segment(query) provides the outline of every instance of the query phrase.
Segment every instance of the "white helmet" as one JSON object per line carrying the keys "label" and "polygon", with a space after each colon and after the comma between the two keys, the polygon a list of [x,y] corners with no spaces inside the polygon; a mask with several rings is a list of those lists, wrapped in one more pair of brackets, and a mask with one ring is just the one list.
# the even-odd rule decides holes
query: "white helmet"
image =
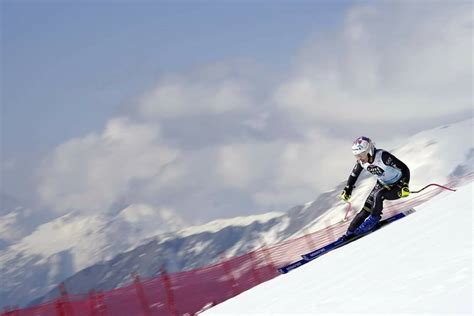
{"label": "white helmet", "polygon": [[375,148],[373,143],[370,138],[363,136],[357,138],[354,142],[352,146],[352,151],[354,155],[358,155],[363,153],[367,153],[373,157],[374,155]]}

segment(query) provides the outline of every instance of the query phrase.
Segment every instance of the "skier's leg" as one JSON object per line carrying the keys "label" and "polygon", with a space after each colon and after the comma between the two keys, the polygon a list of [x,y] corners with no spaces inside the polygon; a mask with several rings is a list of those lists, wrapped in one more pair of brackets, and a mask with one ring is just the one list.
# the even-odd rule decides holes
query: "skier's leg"
{"label": "skier's leg", "polygon": [[383,202],[385,198],[386,189],[383,188],[381,189],[375,193],[374,198],[374,203],[371,211],[371,215],[381,217],[382,212],[383,208]]}
{"label": "skier's leg", "polygon": [[354,223],[354,226],[350,229],[354,229],[354,234],[364,234],[368,232],[376,226],[380,220],[383,207],[383,202],[386,191],[387,190],[381,183],[377,182],[366,201],[371,202],[371,209],[367,211],[368,215],[362,223],[358,223],[359,226],[355,226],[357,223]]}
{"label": "skier's leg", "polygon": [[370,212],[366,210],[365,211],[365,206],[354,218],[350,224],[348,229],[348,233],[350,232],[354,232],[364,221],[370,214]]}
{"label": "skier's leg", "polygon": [[383,187],[380,185],[378,186],[382,187],[378,190],[373,190],[374,196],[373,195],[374,203],[371,211],[371,215],[377,216],[381,217],[383,209],[383,201],[386,200],[395,200],[400,198],[398,194],[399,190],[396,188],[391,188]]}
{"label": "skier's leg", "polygon": [[348,232],[354,232],[365,220],[371,213],[374,204],[374,200],[375,192],[376,192],[381,189],[380,188],[378,181],[367,198],[362,209],[354,218],[350,224],[348,230]]}

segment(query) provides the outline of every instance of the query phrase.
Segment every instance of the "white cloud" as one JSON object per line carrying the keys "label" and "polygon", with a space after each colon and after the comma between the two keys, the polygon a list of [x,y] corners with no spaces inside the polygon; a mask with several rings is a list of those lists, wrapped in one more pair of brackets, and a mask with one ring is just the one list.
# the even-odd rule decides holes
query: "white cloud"
{"label": "white cloud", "polygon": [[44,163],[40,171],[40,180],[39,193],[43,202],[54,210],[60,212],[65,212],[72,209],[94,212],[106,211],[128,192],[131,181],[152,178],[168,163],[174,160],[178,155],[178,150],[161,145],[159,129],[155,126],[134,123],[124,118],[117,118],[109,121],[102,134],[90,134],[82,138],[73,139],[57,147]]}
{"label": "white cloud", "polygon": [[254,157],[255,153],[252,149],[247,146],[233,144],[233,145],[222,146],[219,150],[218,164],[216,165],[218,175],[222,178],[225,184],[231,187],[244,188],[254,182],[256,174],[253,171],[255,164],[253,157]]}
{"label": "white cloud", "polygon": [[323,130],[312,128],[299,140],[283,140],[261,143],[260,142],[232,144],[220,147],[217,154],[216,173],[224,187],[231,187],[243,190],[252,198],[257,208],[263,210],[271,209],[281,211],[296,204],[315,197],[322,190],[332,189],[334,185],[345,180],[355,162],[349,150],[350,139],[336,137]]}
{"label": "white cloud", "polygon": [[224,185],[228,187],[242,189],[247,191],[257,189],[263,182],[267,183],[275,172],[276,160],[284,144],[283,142],[277,141],[275,142],[259,142],[237,143],[227,144],[219,147],[217,152],[216,163],[216,174]]}
{"label": "white cloud", "polygon": [[339,182],[344,181],[351,169],[354,162],[348,150],[347,139],[334,137],[318,129],[313,129],[308,131],[304,139],[297,141],[288,142],[283,145],[278,155],[273,156],[273,173],[271,181],[267,181],[267,186],[259,188],[254,192],[254,198],[257,203],[262,206],[273,205],[271,206],[285,205],[289,207],[313,198],[319,193],[324,190],[332,189]]}
{"label": "white cloud", "polygon": [[[212,114],[220,114],[249,108],[254,100],[251,96],[255,93],[254,89],[249,81],[243,79],[242,74],[243,71],[235,66],[226,65],[221,63],[217,63],[203,67],[185,75],[170,75],[161,79],[150,92],[143,96],[139,102],[139,113],[143,118],[162,119],[166,119],[186,116],[203,113]],[[248,67],[248,66],[237,65],[237,67]]]}
{"label": "white cloud", "polygon": [[379,2],[355,6],[349,11],[341,28],[330,33],[316,35],[308,41],[300,56],[298,68],[288,81],[280,85],[274,94],[274,100],[281,108],[301,118],[317,121],[326,120],[332,122],[352,119],[354,115],[363,116],[365,120],[376,121],[385,119],[398,121],[422,117],[426,119],[468,109],[472,104],[472,45],[473,27],[472,6],[468,3],[428,2]]}

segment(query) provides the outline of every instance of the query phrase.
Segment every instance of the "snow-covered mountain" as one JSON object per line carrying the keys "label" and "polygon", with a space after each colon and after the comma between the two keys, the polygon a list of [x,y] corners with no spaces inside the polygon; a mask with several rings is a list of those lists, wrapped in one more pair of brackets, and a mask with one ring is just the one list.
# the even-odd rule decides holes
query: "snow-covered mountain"
{"label": "snow-covered mountain", "polygon": [[[114,216],[100,215],[84,215],[78,212],[65,215],[39,226],[32,232],[7,248],[0,252],[0,261],[2,286],[0,290],[0,305],[23,304],[27,303],[31,298],[43,295],[64,279],[81,270],[100,261],[108,260],[119,253],[135,247],[143,240],[150,237],[179,229],[186,226],[182,220],[166,210],[156,210],[147,205],[136,204],[129,206]],[[11,212],[3,216],[0,226],[0,236],[14,237],[15,228],[22,227],[14,224],[26,214],[25,213]]]}
{"label": "snow-covered mountain", "polygon": [[281,314],[288,315],[357,314],[361,315],[372,314],[380,315],[385,314],[426,314],[472,315],[474,311],[473,298],[473,225],[472,216],[474,187],[472,182],[455,192],[444,193],[418,207],[415,213],[353,243],[325,255],[291,272],[264,283],[212,308],[200,315],[266,315]]}
{"label": "snow-covered mountain", "polygon": [[24,206],[15,198],[3,192],[0,192],[0,251],[1,251],[18,242],[23,238],[31,234],[40,224],[48,222],[52,218],[51,215],[43,211],[33,211],[29,208]]}
{"label": "snow-covered mountain", "polygon": [[[0,290],[0,305],[25,305],[31,298],[41,297],[53,289],[46,297],[51,297],[57,284],[66,279],[66,286],[70,292],[86,292],[90,289],[111,289],[130,281],[130,272],[136,272],[143,276],[153,276],[163,264],[170,271],[178,271],[206,265],[218,260],[221,253],[231,256],[247,252],[265,243],[270,244],[303,234],[307,230],[316,230],[338,221],[344,216],[346,206],[339,202],[338,195],[342,186],[342,181],[341,186],[322,194],[314,201],[294,207],[284,213],[272,213],[248,217],[220,220],[196,227],[181,228],[186,226],[181,220],[165,210],[156,210],[146,205],[131,205],[113,216],[86,216],[79,213],[71,213],[39,226],[32,232],[22,232],[9,243],[9,247],[0,251],[0,259],[2,286]],[[411,187],[416,189],[430,182],[444,183],[473,171],[474,150],[472,140],[473,119],[426,131],[413,136],[401,146],[391,150],[409,165],[412,175]],[[360,179],[352,200],[354,209],[359,209],[374,182],[374,178],[366,177]],[[0,236],[14,236],[9,233],[21,217],[10,212],[1,217]]]}

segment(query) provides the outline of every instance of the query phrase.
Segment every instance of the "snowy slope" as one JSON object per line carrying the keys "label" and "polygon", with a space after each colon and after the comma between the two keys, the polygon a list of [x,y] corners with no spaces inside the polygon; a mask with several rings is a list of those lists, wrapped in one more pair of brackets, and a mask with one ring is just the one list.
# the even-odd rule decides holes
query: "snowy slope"
{"label": "snowy slope", "polygon": [[[165,264],[172,271],[184,270],[209,264],[215,261],[224,249],[228,256],[242,254],[262,245],[262,241],[271,244],[325,227],[341,220],[347,208],[338,197],[346,179],[341,179],[341,185],[320,195],[316,200],[295,207],[284,213],[271,213],[247,217],[219,220],[201,226],[179,229],[184,226],[179,220],[170,218],[170,213],[153,211],[150,206],[142,205],[131,206],[112,218],[70,214],[41,226],[0,253],[0,267],[7,267],[1,270],[0,306],[7,304],[25,304],[27,297],[21,293],[30,291],[29,298],[42,296],[58,283],[68,278],[66,284],[79,292],[86,292],[90,289],[111,289],[130,281],[130,271],[136,266],[141,266],[140,275],[154,276],[157,264]],[[422,132],[400,142],[393,152],[408,164],[412,173],[411,189],[416,189],[432,181],[444,183],[473,171],[474,150],[472,140],[473,119]],[[361,177],[353,194],[353,209],[359,210],[375,180]],[[162,258],[161,262],[145,262],[148,257],[140,255],[147,253],[180,254]],[[86,267],[108,272],[86,277],[87,271],[78,271]],[[128,253],[117,254],[130,249]],[[351,169],[351,164],[348,168],[348,175]]]}
{"label": "snowy slope", "polygon": [[453,193],[445,193],[417,208],[417,212],[375,233],[326,255],[300,268],[262,284],[234,298],[214,307],[201,315],[295,314],[304,313],[313,315],[331,313],[430,313],[462,313],[471,316],[473,312],[473,242],[472,238],[473,228],[472,219],[474,188],[472,182]]}

